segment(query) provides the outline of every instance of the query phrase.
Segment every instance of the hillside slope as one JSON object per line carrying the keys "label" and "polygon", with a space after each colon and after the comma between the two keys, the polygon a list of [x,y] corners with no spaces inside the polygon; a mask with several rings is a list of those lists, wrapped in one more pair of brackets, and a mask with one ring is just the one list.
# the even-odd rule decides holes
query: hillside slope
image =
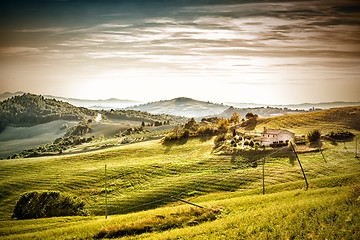
{"label": "hillside slope", "polygon": [[182,98],[177,98],[169,100],[159,101],[149,103],[131,107],[126,108],[136,110],[148,112],[154,114],[169,114],[178,116],[193,117],[199,117],[221,113],[223,111],[229,107],[225,105],[195,100],[190,98],[180,97]]}
{"label": "hillside slope", "polygon": [[95,111],[84,108],[76,107],[68,103],[55,100],[56,99],[47,99],[40,95],[36,95],[27,93],[20,96],[16,96],[0,102],[0,133],[7,125],[20,126],[30,126],[62,119],[63,120],[80,120],[88,116],[92,117],[96,115]]}
{"label": "hillside slope", "polygon": [[245,118],[245,115],[250,112],[259,116],[260,117],[270,117],[282,115],[291,114],[305,113],[307,111],[303,110],[295,110],[279,108],[267,107],[243,108],[238,108],[230,107],[221,113],[216,115],[215,116],[219,118],[230,118],[234,112],[238,113],[239,114],[241,118]]}
{"label": "hillside slope", "polygon": [[360,131],[360,106],[355,106],[353,107],[349,107],[335,108],[314,112],[298,114],[278,116],[269,118],[259,118],[256,124],[252,128],[258,131],[262,131],[263,127],[272,128],[284,128],[293,130],[296,133],[301,134],[306,133],[307,130],[316,128],[320,130],[324,133],[327,133],[331,131],[344,130],[353,130]]}

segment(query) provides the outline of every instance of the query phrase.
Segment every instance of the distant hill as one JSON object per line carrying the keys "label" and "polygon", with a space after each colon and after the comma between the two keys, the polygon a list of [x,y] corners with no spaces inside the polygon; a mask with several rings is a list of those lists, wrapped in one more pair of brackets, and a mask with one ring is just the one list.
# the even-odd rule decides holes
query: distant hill
{"label": "distant hill", "polygon": [[200,117],[210,115],[218,114],[222,112],[229,107],[225,105],[221,104],[217,104],[209,102],[195,100],[190,98],[181,97],[169,100],[158,101],[131,107],[125,108],[128,109],[143,111],[148,112],[154,114],[169,114],[178,116],[193,117]]}
{"label": "distant hill", "polygon": [[[43,94],[44,98],[53,99],[70,103],[72,105],[79,107],[84,107],[95,110],[101,110],[122,109],[131,106],[139,104],[143,103],[139,101],[129,100],[124,100],[115,98],[111,98],[104,100],[100,99],[96,100],[81,99],[73,98],[67,98],[59,96],[48,95],[44,95]],[[15,96],[22,95],[25,93],[21,91],[19,91],[14,93],[8,92],[7,92],[0,94],[0,101],[2,101]]]}
{"label": "distant hill", "polygon": [[25,93],[21,91],[19,91],[14,93],[8,92],[7,92],[0,94],[0,101],[2,101],[15,96],[22,95]]}
{"label": "distant hill", "polygon": [[315,108],[316,109],[327,109],[339,107],[358,106],[360,105],[360,102],[351,102],[335,101],[333,102],[312,103],[291,104],[278,105],[270,104],[245,103],[228,102],[224,103],[224,104],[235,107],[236,108],[257,108],[266,107],[281,108],[285,108],[293,110],[307,110]]}
{"label": "distant hill", "polygon": [[142,112],[134,110],[117,110],[107,111],[103,110],[101,111],[93,110],[82,107],[76,107],[66,102],[60,101],[54,99],[46,98],[44,96],[27,93],[26,94],[14,96],[5,100],[0,103],[0,132],[8,125],[17,126],[15,127],[31,126],[43,123],[45,123],[57,120],[81,120],[85,118],[91,118],[95,116],[99,113],[105,115],[108,119],[121,120],[126,120],[152,122],[162,122],[167,121],[171,123],[182,124],[186,122],[188,118],[163,114],[151,114],[146,112]]}
{"label": "distant hill", "polygon": [[112,98],[104,100],[101,99],[97,100],[88,100],[84,99],[68,98],[61,97],[48,95],[43,96],[46,98],[55,98],[55,99],[67,102],[75,106],[81,107],[85,107],[94,110],[104,110],[119,109],[123,109],[127,107],[142,103],[143,102],[130,100],[125,100],[114,98]]}

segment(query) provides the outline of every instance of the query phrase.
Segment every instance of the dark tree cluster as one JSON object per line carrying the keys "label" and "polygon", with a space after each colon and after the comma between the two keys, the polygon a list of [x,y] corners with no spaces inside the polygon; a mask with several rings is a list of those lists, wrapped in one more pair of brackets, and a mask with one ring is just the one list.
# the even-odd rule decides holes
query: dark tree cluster
{"label": "dark tree cluster", "polygon": [[147,112],[143,112],[134,110],[119,110],[107,111],[104,110],[99,112],[104,116],[105,116],[110,120],[117,120],[115,119],[128,120],[136,121],[149,122],[153,126],[157,126],[175,124],[184,124],[188,119],[189,118],[163,114],[151,114]]}
{"label": "dark tree cluster", "polygon": [[97,112],[84,108],[76,107],[66,102],[58,101],[54,99],[46,99],[42,96],[27,93],[20,96],[16,96],[0,102],[0,133],[9,124],[17,126],[30,126],[61,119],[66,120],[81,120],[88,116],[94,116]]}

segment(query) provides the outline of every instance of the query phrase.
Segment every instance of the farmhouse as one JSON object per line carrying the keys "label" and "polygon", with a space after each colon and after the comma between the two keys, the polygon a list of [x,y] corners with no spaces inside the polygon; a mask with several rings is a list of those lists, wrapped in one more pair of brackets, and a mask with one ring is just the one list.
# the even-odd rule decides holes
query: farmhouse
{"label": "farmhouse", "polygon": [[281,129],[266,129],[264,126],[264,130],[261,134],[260,140],[264,146],[270,146],[270,144],[278,144],[287,143],[295,138],[295,134],[287,130]]}

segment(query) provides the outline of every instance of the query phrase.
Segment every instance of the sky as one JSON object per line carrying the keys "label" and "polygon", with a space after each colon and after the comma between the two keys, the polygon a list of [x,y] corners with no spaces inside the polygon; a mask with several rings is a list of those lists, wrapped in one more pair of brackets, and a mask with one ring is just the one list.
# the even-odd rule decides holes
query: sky
{"label": "sky", "polygon": [[83,0],[0,0],[0,93],[21,91],[39,94],[88,99],[105,99],[112,98],[151,101],[185,97],[214,102],[284,104],[310,102],[360,101],[360,2],[356,0],[316,0],[312,1],[256,0]]}

